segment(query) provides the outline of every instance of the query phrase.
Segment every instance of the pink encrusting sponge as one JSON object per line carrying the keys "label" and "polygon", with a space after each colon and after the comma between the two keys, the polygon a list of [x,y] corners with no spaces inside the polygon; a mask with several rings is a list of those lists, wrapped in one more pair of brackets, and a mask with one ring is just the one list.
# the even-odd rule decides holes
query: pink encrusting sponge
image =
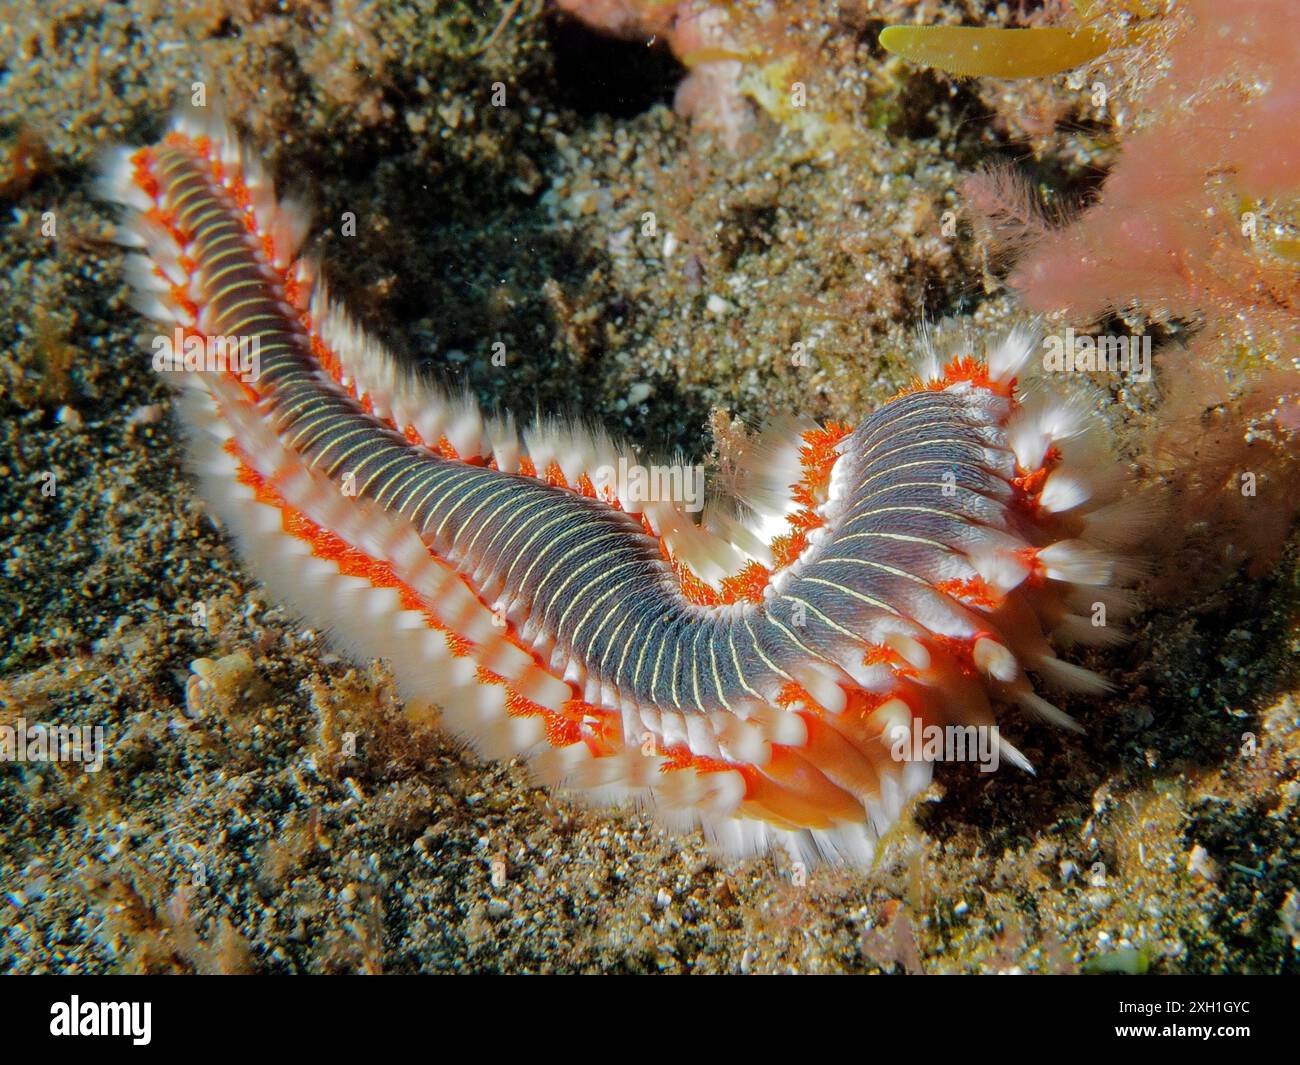
{"label": "pink encrusting sponge", "polygon": [[[1040,345],[1035,330],[1017,327],[982,351],[961,335],[952,351],[930,338],[916,383],[856,426],[784,427],[757,441],[731,503],[713,501],[700,522],[679,500],[647,499],[605,471],[638,465],[632,450],[583,427],[545,421],[524,432],[422,382],[361,331],[329,296],[299,248],[307,228],[301,211],[278,201],[263,170],[221,121],[187,116],[157,145],[113,154],[103,180],[105,194],[128,208],[122,239],[140,250],[127,261],[142,312],[185,337],[255,340],[260,374],[203,364],[184,373],[183,412],[205,497],[236,535],[244,558],[272,591],[354,655],[389,660],[404,698],[437,704],[446,726],[488,757],[524,759],[542,782],[602,803],[640,804],[677,829],[699,826],[726,853],[748,856],[782,844],[797,857],[870,865],[881,837],[930,778],[931,762],[895,758],[894,739],[917,725],[993,726],[995,704],[1012,703],[1066,727],[1073,721],[1035,690],[1030,674],[1056,690],[1104,692],[1100,676],[1056,657],[1053,642],[1108,642],[1127,603],[1112,555],[1142,524],[1126,511],[1113,458],[1088,440],[1089,405],[1056,400],[1043,388],[1025,399],[1017,380]],[[1002,756],[1028,769],[1025,758],[999,738]]]}

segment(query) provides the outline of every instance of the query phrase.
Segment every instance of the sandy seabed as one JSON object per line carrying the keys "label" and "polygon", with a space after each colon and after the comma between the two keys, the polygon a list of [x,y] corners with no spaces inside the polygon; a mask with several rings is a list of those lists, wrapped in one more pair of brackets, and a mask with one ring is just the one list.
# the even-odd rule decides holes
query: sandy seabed
{"label": "sandy seabed", "polygon": [[[484,763],[405,711],[382,664],[348,663],[259,589],[193,492],[166,386],[152,375],[112,240],[112,215],[91,196],[95,155],[111,143],[144,143],[198,78],[214,86],[286,190],[310,196],[333,286],[388,344],[507,410],[577,411],[661,452],[709,453],[707,426],[791,412],[852,420],[906,382],[909,338],[922,318],[970,310],[991,326],[1013,312],[971,233],[942,234],[961,174],[985,155],[1025,146],[1013,117],[1069,95],[1063,81],[997,96],[884,64],[874,34],[900,4],[811,4],[805,32],[821,51],[829,140],[755,110],[737,148],[672,112],[675,62],[559,21],[539,3],[324,2],[0,2],[0,229],[0,532],[6,545],[0,583],[0,720],[100,726],[108,739],[101,772],[68,763],[0,765],[0,970],[22,972],[424,971],[995,972],[1147,967],[1158,972],[1296,972],[1300,965],[1300,726],[1295,685],[1298,550],[1259,580],[1240,576],[1139,616],[1131,643],[1095,662],[1118,684],[1118,695],[1068,704],[1088,733],[1074,736],[1008,715],[1002,727],[1039,773],[948,765],[888,841],[873,874],[820,869],[798,876],[784,858],[721,863],[697,836],[670,838],[642,817],[596,814],[530,785],[520,766]],[[1042,166],[1066,188],[1088,188],[1109,149],[1069,121],[1034,144]],[[1114,397],[1117,429],[1147,412],[1141,395]],[[194,662],[219,678],[203,699],[191,693]],[[507,86],[507,106],[489,104],[494,84]],[[355,238],[333,222],[354,212]]]}

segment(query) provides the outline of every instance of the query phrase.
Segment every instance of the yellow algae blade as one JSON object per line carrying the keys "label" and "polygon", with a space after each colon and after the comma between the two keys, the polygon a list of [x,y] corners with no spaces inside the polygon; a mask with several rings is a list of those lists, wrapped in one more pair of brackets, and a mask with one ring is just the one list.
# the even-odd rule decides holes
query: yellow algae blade
{"label": "yellow algae blade", "polygon": [[1280,257],[1292,262],[1300,263],[1300,240],[1278,240],[1270,244],[1271,250]]}
{"label": "yellow algae blade", "polygon": [[1087,27],[1074,28],[1058,27],[1005,29],[999,28],[941,26],[891,26],[882,31],[879,42],[887,51],[919,65],[935,67],[959,76],[1006,78],[1023,78],[1047,76],[1079,66],[1103,54],[1112,44],[1106,35]]}

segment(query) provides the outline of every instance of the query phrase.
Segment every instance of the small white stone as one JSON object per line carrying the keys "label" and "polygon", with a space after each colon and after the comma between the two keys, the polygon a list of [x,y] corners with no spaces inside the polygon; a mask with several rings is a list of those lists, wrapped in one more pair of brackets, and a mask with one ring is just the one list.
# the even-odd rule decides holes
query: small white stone
{"label": "small white stone", "polygon": [[1187,871],[1199,876],[1208,881],[1214,881],[1217,875],[1217,870],[1215,864],[1205,848],[1199,844],[1195,844],[1190,853],[1187,863]]}
{"label": "small white stone", "polygon": [[654,391],[654,386],[648,382],[641,381],[633,384],[628,393],[626,400],[627,405],[631,407],[637,406],[643,403],[653,395]]}

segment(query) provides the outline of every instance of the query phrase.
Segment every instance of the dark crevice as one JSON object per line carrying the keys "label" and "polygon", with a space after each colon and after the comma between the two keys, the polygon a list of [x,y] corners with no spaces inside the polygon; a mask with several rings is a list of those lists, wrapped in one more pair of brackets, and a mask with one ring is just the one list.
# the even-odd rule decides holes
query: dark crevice
{"label": "dark crevice", "polygon": [[558,15],[548,21],[548,38],[555,60],[556,81],[552,92],[556,103],[585,117],[602,114],[615,118],[631,118],[646,111],[657,104],[671,105],[675,88],[686,72],[663,42],[650,38],[622,40],[604,35],[571,18]]}

